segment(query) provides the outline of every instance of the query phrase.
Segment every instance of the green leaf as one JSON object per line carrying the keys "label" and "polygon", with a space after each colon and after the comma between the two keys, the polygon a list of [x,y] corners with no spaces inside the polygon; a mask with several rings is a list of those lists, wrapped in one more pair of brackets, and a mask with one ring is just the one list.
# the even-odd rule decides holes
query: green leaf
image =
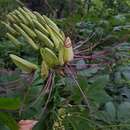
{"label": "green leaf", "polygon": [[124,102],[120,104],[118,110],[118,117],[120,121],[125,122],[130,121],[130,103],[128,102]]}
{"label": "green leaf", "polygon": [[63,120],[63,125],[64,123],[65,130],[71,130],[71,128],[74,130],[92,130],[96,125],[96,123],[90,119],[89,120],[88,113],[86,110],[87,109],[84,109],[80,110],[82,109],[72,108],[67,108],[66,111],[68,113]]}
{"label": "green leaf", "polygon": [[104,89],[106,84],[108,80],[108,75],[100,75],[96,76],[91,82],[93,83],[88,87],[87,97],[88,95],[88,97],[96,106],[111,100],[111,96],[110,98],[109,96],[105,91]]}
{"label": "green leaf", "polygon": [[109,118],[109,120],[114,121],[115,121],[116,117],[116,109],[113,103],[114,102],[108,102],[107,104],[106,102],[105,108]]}
{"label": "green leaf", "polygon": [[9,127],[10,129],[11,130],[18,130],[18,126],[17,123],[12,116],[7,113],[0,112],[0,122]]}
{"label": "green leaf", "polygon": [[0,109],[9,110],[17,110],[20,106],[20,102],[19,98],[0,98]]}

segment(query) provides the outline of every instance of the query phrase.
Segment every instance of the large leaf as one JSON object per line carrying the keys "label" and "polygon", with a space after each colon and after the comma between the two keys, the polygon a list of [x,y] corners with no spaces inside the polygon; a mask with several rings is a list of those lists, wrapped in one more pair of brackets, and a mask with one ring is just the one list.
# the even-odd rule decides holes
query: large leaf
{"label": "large leaf", "polygon": [[108,76],[106,75],[98,76],[100,75],[96,76],[91,82],[93,83],[89,86],[87,94],[88,96],[91,100],[91,101],[97,105],[104,103],[108,101],[110,101],[111,97],[108,96],[104,89],[106,84],[108,80]]}
{"label": "large leaf", "polygon": [[120,120],[122,122],[128,122],[129,121],[130,123],[130,103],[128,102],[124,102],[120,104],[118,110],[118,120]]}
{"label": "large leaf", "polygon": [[15,110],[19,108],[20,106],[20,102],[19,98],[0,98],[0,109],[9,110]]}
{"label": "large leaf", "polygon": [[94,129],[94,128],[96,125],[96,123],[90,119],[89,119],[87,110],[85,109],[79,110],[81,109],[75,108],[68,108],[65,110],[67,114],[66,115],[63,120],[63,125],[64,123],[65,130],[90,130]]}
{"label": "large leaf", "polygon": [[0,122],[9,127],[10,129],[11,130],[18,130],[18,126],[16,122],[12,116],[7,113],[0,112]]}
{"label": "large leaf", "polygon": [[114,102],[108,102],[107,104],[106,102],[105,109],[108,115],[109,119],[109,120],[114,121],[115,121],[116,117],[116,109],[113,103]]}
{"label": "large leaf", "polygon": [[96,114],[97,117],[96,118],[102,122],[106,123],[104,124],[109,124],[109,125],[115,122],[116,122],[116,108],[113,102],[107,102],[103,111],[98,111]]}

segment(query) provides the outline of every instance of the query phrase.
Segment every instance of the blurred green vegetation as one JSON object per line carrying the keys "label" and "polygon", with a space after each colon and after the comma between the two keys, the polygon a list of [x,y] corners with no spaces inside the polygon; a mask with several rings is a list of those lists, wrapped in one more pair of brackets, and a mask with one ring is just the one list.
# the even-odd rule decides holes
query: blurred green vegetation
{"label": "blurred green vegetation", "polygon": [[[130,73],[129,75],[130,68],[130,17],[130,0],[20,0],[24,5],[32,10],[35,10],[52,18],[65,33],[66,35],[71,37],[75,51],[82,51],[86,48],[85,54],[90,55],[97,54],[97,52],[106,51],[111,52],[107,55],[104,55],[93,61],[89,60],[86,62],[82,60],[75,64],[79,70],[77,73],[77,81],[87,96],[90,106],[84,102],[83,98],[77,88],[77,86],[70,77],[64,77],[62,78],[57,76],[55,79],[54,89],[51,98],[49,102],[47,111],[43,116],[34,130],[106,130],[130,130]],[[22,79],[20,74],[5,75],[0,77],[0,83],[19,79],[25,91],[14,90],[4,96],[9,97],[15,97],[14,101],[17,101],[15,105],[20,107],[19,113],[16,108],[11,114],[0,114],[0,121],[13,130],[17,130],[17,126],[15,120],[26,119],[37,119],[40,115],[46,102],[46,97],[41,96],[39,100],[32,105],[33,101],[37,99],[46,81],[44,81],[39,77],[39,69],[34,75],[33,83],[31,84]],[[16,67],[9,58],[9,54],[13,52],[15,54],[33,60],[38,58],[33,56],[36,54],[27,46],[19,49],[14,47],[12,43],[4,36],[7,30],[0,22],[0,69],[17,70]],[[17,0],[0,0],[0,20],[6,20],[6,14],[17,7],[21,5]],[[88,68],[83,70],[79,67],[85,64],[89,64]],[[7,128],[0,124],[1,130],[6,130]],[[19,106],[18,96],[21,100],[21,106]],[[23,39],[21,39],[22,44],[26,44]],[[95,64],[99,64],[99,66],[90,67]],[[8,99],[6,103],[10,103],[10,99]],[[11,123],[5,119],[11,119]],[[81,43],[85,46],[80,47]],[[12,123],[15,127],[10,124]]]}
{"label": "blurred green vegetation", "polygon": [[[11,11],[17,7],[18,5],[16,1],[17,0],[0,0],[0,12],[1,16],[0,14],[0,20],[5,20],[6,19],[6,15]],[[1,21],[0,24],[0,41],[5,35],[6,31],[5,27],[1,24]]]}

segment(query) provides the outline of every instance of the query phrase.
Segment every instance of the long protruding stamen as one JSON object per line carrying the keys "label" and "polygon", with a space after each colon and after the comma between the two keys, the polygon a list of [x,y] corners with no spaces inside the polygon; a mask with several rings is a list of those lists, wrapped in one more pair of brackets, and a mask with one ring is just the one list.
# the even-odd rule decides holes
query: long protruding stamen
{"label": "long protruding stamen", "polygon": [[52,92],[54,83],[55,73],[53,71],[51,74],[51,79],[49,89],[48,97],[43,109],[40,115],[39,114],[39,119],[42,118],[43,115],[46,109],[48,104],[51,97]]}
{"label": "long protruding stamen", "polygon": [[82,56],[78,55],[74,55],[74,57],[79,58],[87,59],[90,60],[95,59],[95,56],[91,55],[92,56],[83,56],[85,55]]}
{"label": "long protruding stamen", "polygon": [[66,65],[67,66],[65,66],[67,70],[71,73],[72,77],[76,84],[82,95],[86,104],[87,104],[87,106],[89,109],[90,111],[90,106],[87,98],[85,94],[79,84],[77,80],[76,80],[74,75],[70,68]]}
{"label": "long protruding stamen", "polygon": [[41,92],[37,98],[30,106],[34,106],[39,100],[41,97],[45,97],[43,96],[45,95],[47,91],[46,91],[48,87],[49,89],[49,86],[51,82],[52,77],[52,73],[50,73],[48,77],[47,81],[44,88],[41,90]]}
{"label": "long protruding stamen", "polygon": [[75,54],[74,57],[76,58],[80,58],[86,59],[90,60],[88,59],[93,60],[94,60],[99,57],[104,57],[104,56],[109,54],[111,52],[107,51],[98,51],[100,52],[96,52],[96,53],[92,55],[87,55],[89,56],[85,55]]}
{"label": "long protruding stamen", "polygon": [[80,48],[84,46],[83,45],[90,41],[93,37],[94,35],[95,37],[96,32],[94,32],[87,38],[89,39],[85,39],[87,40],[81,42],[80,40],[79,45],[78,45],[73,49],[75,50]]}

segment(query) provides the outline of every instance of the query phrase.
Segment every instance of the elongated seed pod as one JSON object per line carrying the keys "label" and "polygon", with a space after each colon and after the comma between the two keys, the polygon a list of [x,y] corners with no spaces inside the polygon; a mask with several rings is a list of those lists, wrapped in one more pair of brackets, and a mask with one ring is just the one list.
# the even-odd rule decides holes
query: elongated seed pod
{"label": "elongated seed pod", "polygon": [[64,42],[65,40],[65,35],[63,31],[61,30],[60,29],[60,33],[63,39]]}
{"label": "elongated seed pod", "polygon": [[37,20],[37,18],[30,10],[25,7],[22,8],[29,14],[31,18]]}
{"label": "elongated seed pod", "polygon": [[58,59],[54,52],[48,48],[43,48],[40,50],[41,54],[41,55],[43,59],[47,64],[49,68],[51,68],[58,64]]}
{"label": "elongated seed pod", "polygon": [[2,21],[1,23],[6,26],[6,27],[11,34],[17,34],[17,32],[8,24]]}
{"label": "elongated seed pod", "polygon": [[64,44],[64,62],[67,63],[73,60],[74,55],[71,41],[69,37],[67,37]]}
{"label": "elongated seed pod", "polygon": [[53,48],[54,46],[53,42],[45,35],[41,32],[39,30],[35,29],[35,31],[39,40],[42,42],[43,46],[46,46],[50,48]]}
{"label": "elongated seed pod", "polygon": [[47,24],[46,27],[52,40],[53,40],[53,42],[56,48],[59,48],[60,41],[59,40],[55,34],[54,32],[53,34],[53,31]]}
{"label": "elongated seed pod", "polygon": [[37,20],[33,20],[35,27],[44,34],[48,36],[49,34],[49,33],[46,29],[46,28],[41,25]]}
{"label": "elongated seed pod", "polygon": [[16,47],[20,47],[21,45],[21,44],[15,37],[8,33],[6,34],[7,36],[12,42]]}
{"label": "elongated seed pod", "polygon": [[56,35],[58,39],[62,42],[64,42],[65,39],[63,37],[60,32],[56,30],[51,26],[48,24],[48,25],[52,30],[55,35],[55,37]]}
{"label": "elongated seed pod", "polygon": [[36,33],[34,31],[24,24],[20,23],[22,24],[20,24],[23,29],[30,37],[35,38],[36,37]]}
{"label": "elongated seed pod", "polygon": [[39,48],[34,42],[27,34],[28,33],[25,33],[23,29],[18,26],[19,25],[14,24],[14,26],[18,32],[20,32],[27,42],[36,50],[40,49]]}
{"label": "elongated seed pod", "polygon": [[35,11],[33,13],[35,14],[37,18],[39,23],[43,26],[47,23],[46,22],[42,15],[39,13]]}
{"label": "elongated seed pod", "polygon": [[[56,38],[57,36],[57,39],[61,42],[59,43],[63,43],[65,39],[64,38],[60,32],[59,28],[57,27],[59,29],[55,29],[50,23],[49,25],[49,21],[47,24],[49,27],[50,28],[52,29],[53,33],[55,36]],[[56,25],[53,21],[52,22]],[[50,20],[49,17],[48,20]]]}
{"label": "elongated seed pod", "polygon": [[64,49],[65,48],[61,47],[59,49],[58,60],[59,58],[59,63],[60,65],[64,65]]}
{"label": "elongated seed pod", "polygon": [[46,79],[49,73],[49,69],[45,61],[43,59],[41,66],[41,77],[44,79]]}
{"label": "elongated seed pod", "polygon": [[21,14],[23,13],[21,13],[17,10],[14,11],[21,21],[23,23],[27,25],[29,24],[25,17]]}
{"label": "elongated seed pod", "polygon": [[64,42],[65,40],[60,33],[55,31],[52,27],[50,27],[52,31],[54,36],[55,36],[55,40],[56,38],[59,42],[59,46],[60,44],[63,45],[64,45]]}
{"label": "elongated seed pod", "polygon": [[32,72],[38,68],[37,65],[34,64],[24,59],[12,54],[10,54],[11,59],[12,59],[16,66],[22,70],[23,71],[31,73]]}
{"label": "elongated seed pod", "polygon": [[20,23],[21,21],[14,13],[10,13],[11,16],[15,19],[16,23]]}
{"label": "elongated seed pod", "polygon": [[58,27],[52,20],[47,17],[48,16],[43,15],[43,17],[48,25],[50,25],[52,28],[58,32],[59,32],[59,28]]}
{"label": "elongated seed pod", "polygon": [[30,16],[25,10],[20,7],[17,9],[22,13],[25,18],[25,20],[26,18],[28,22],[32,27],[33,25],[32,18]]}
{"label": "elongated seed pod", "polygon": [[10,22],[15,23],[15,19],[9,14],[8,13],[7,18]]}

